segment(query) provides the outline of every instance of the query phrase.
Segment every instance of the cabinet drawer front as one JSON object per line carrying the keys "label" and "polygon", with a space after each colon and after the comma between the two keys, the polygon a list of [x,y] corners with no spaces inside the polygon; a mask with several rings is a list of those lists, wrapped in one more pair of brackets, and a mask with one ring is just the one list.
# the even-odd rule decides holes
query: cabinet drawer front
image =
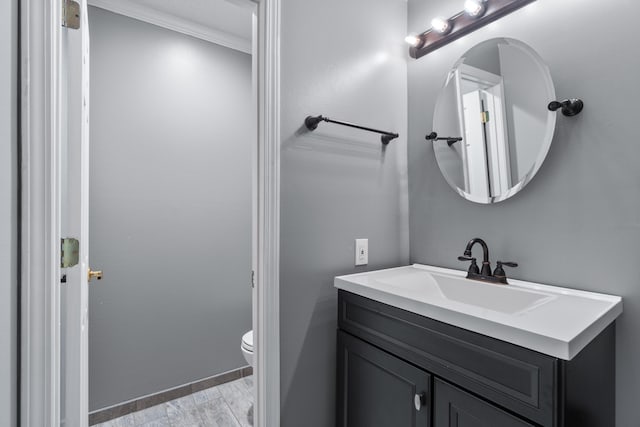
{"label": "cabinet drawer front", "polygon": [[556,382],[557,359],[517,346],[424,317],[340,290],[339,297],[339,327],[344,330],[411,362],[431,372],[516,412],[540,424],[551,426],[556,424],[554,387]]}
{"label": "cabinet drawer front", "polygon": [[434,379],[434,393],[435,401],[433,410],[434,412],[434,427],[534,427],[534,425],[526,422],[476,397],[438,379]]}
{"label": "cabinet drawer front", "polygon": [[338,378],[337,427],[429,427],[431,416],[431,375],[406,362],[343,332],[338,331]]}

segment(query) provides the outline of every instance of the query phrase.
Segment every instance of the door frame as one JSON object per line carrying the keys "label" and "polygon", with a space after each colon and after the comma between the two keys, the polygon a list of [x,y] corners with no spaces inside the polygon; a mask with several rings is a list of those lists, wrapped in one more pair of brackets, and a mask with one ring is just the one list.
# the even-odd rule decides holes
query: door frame
{"label": "door frame", "polygon": [[[21,149],[20,324],[20,427],[58,426],[59,417],[59,370],[60,338],[58,328],[60,314],[58,309],[60,270],[60,209],[61,87],[60,82],[61,0],[20,0],[20,114]],[[280,426],[279,252],[280,158],[280,0],[245,0],[257,2],[257,157],[256,232],[255,241],[255,281],[256,315],[254,320],[256,381],[255,427]]]}

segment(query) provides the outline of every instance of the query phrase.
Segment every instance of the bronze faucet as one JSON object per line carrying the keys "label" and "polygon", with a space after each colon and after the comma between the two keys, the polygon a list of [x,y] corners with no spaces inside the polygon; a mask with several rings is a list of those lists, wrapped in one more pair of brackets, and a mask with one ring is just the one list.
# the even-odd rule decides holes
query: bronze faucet
{"label": "bronze faucet", "polygon": [[[467,278],[475,280],[479,280],[494,283],[508,284],[505,272],[502,266],[512,267],[516,267],[519,265],[514,262],[509,262],[497,261],[496,268],[492,274],[489,256],[489,250],[485,241],[479,238],[473,238],[468,243],[465,249],[463,256],[459,256],[457,260],[464,261],[471,261],[471,264],[468,270]],[[472,248],[476,243],[481,245],[483,252],[483,256],[482,269],[480,270],[476,262],[476,258],[472,257]]]}

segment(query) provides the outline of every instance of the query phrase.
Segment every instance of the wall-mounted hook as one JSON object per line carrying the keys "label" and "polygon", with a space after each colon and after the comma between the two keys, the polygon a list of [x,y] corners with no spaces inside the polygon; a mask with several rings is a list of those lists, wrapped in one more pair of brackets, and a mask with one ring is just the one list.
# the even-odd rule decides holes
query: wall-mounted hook
{"label": "wall-mounted hook", "polygon": [[570,117],[579,114],[583,110],[584,104],[582,100],[573,98],[575,99],[567,99],[561,102],[557,101],[553,101],[548,104],[548,109],[551,111],[556,111],[561,108],[563,115]]}

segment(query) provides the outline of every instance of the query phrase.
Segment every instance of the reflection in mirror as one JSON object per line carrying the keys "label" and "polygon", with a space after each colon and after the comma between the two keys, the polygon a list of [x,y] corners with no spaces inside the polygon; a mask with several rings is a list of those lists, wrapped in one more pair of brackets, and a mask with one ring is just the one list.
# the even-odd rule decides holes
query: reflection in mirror
{"label": "reflection in mirror", "polygon": [[548,102],[555,99],[553,83],[548,69],[536,52],[523,43],[512,39],[500,38],[486,41],[475,46],[462,57],[448,74],[443,88],[438,98],[434,114],[433,129],[438,134],[450,138],[463,138],[458,142],[452,144],[434,139],[433,146],[439,166],[448,183],[467,199],[479,203],[496,203],[514,195],[528,183],[540,167],[550,146],[555,126],[555,115],[547,109]]}

